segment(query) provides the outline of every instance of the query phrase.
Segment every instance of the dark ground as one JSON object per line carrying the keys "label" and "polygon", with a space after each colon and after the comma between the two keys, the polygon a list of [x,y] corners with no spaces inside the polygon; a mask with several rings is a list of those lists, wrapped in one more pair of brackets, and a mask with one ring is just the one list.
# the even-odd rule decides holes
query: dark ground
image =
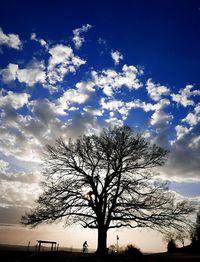
{"label": "dark ground", "polygon": [[108,255],[103,258],[98,257],[93,254],[72,253],[64,251],[44,252],[37,253],[24,251],[18,251],[0,250],[0,261],[3,262],[42,262],[46,261],[51,262],[108,262],[165,262],[167,261],[172,262],[180,262],[178,261],[187,262],[200,262],[200,255],[188,255],[179,253],[175,254],[168,254],[166,253],[136,256],[118,255],[116,254],[112,255]]}

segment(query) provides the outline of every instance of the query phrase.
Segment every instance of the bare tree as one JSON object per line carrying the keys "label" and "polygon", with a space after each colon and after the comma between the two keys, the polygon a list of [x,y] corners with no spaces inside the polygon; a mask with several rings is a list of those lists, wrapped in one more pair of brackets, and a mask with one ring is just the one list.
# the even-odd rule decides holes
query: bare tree
{"label": "bare tree", "polygon": [[94,228],[98,230],[98,242],[97,253],[106,253],[107,231],[112,228],[128,227],[132,228],[141,227],[153,228],[162,231],[176,227],[176,229],[182,230],[187,223],[185,216],[194,209],[185,201],[176,203],[174,195],[167,191],[166,185],[159,182],[153,172],[153,168],[164,164],[166,160],[167,151],[147,141],[141,134],[137,134],[130,128],[125,126],[105,129],[99,135],[83,136],[72,143],[72,141],[65,142],[63,138],[58,139],[55,146],[48,145],[46,150],[45,169],[44,173],[45,177],[43,184],[44,191],[37,201],[38,206],[29,213],[22,217],[22,223],[26,225],[31,225],[35,226],[43,222],[54,222],[65,217],[65,223],[70,224],[78,222],[85,228]]}
{"label": "bare tree", "polygon": [[175,244],[178,241],[184,247],[185,241],[185,239],[189,238],[190,232],[191,228],[192,229],[192,225],[190,225],[191,227],[188,227],[187,230],[180,230],[182,231],[178,230],[175,230],[166,232],[163,237],[164,242],[168,243],[166,244],[173,243]]}

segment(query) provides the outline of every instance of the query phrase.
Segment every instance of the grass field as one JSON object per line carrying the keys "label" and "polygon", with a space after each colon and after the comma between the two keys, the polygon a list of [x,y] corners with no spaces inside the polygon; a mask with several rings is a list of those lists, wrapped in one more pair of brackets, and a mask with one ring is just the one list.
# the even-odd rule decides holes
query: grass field
{"label": "grass field", "polygon": [[173,262],[177,262],[181,261],[186,262],[200,262],[200,255],[188,255],[179,253],[177,254],[166,254],[168,253],[134,256],[120,255],[114,254],[116,255],[108,255],[102,258],[95,256],[95,254],[89,254],[73,253],[64,251],[46,252],[42,252],[38,253],[23,251],[18,251],[0,250],[0,261],[3,262],[45,262],[43,261],[53,262],[102,262],[106,261],[111,262],[167,262],[165,261]]}

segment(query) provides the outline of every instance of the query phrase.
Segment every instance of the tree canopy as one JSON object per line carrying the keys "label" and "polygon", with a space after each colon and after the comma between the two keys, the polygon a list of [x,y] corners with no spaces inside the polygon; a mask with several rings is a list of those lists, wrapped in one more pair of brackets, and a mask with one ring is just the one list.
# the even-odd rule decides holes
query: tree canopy
{"label": "tree canopy", "polygon": [[165,163],[167,155],[167,151],[145,139],[143,135],[136,133],[130,127],[124,126],[123,127],[104,128],[98,135],[83,136],[74,141],[70,140],[66,142],[64,138],[59,138],[54,145],[47,145],[44,163],[44,173],[43,192],[37,201],[37,207],[21,218],[23,224],[35,226],[44,222],[52,222],[64,218],[67,225],[79,222],[84,228],[96,228],[98,231],[98,246],[97,251],[101,253],[105,252],[106,246],[107,230],[113,228],[128,227],[132,228],[141,227],[146,227],[156,229],[162,232],[175,228],[179,230],[184,230],[187,224],[186,215],[193,211],[193,208],[187,201],[177,202],[174,195],[168,191],[165,183],[161,183],[153,170],[156,166],[161,166]]}

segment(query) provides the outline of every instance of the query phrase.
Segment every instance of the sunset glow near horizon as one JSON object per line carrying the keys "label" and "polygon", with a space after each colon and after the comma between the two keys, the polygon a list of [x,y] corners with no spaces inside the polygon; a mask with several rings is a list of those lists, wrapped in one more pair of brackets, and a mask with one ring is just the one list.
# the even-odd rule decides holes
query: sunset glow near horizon
{"label": "sunset glow near horizon", "polygon": [[[200,60],[200,1],[128,1],[75,1],[53,1],[12,1],[12,3],[1,2],[0,33],[0,201],[0,244],[13,244],[26,245],[29,241],[35,246],[37,238],[56,241],[62,246],[81,248],[83,241],[88,240],[89,248],[96,249],[97,232],[76,226],[63,228],[61,224],[43,225],[33,229],[22,227],[19,223],[21,217],[26,211],[34,206],[34,202],[40,193],[41,165],[45,145],[53,142],[60,136],[76,138],[83,134],[91,134],[99,131],[102,127],[112,125],[128,125],[145,134],[146,138],[171,151],[166,165],[159,170],[161,178],[170,182],[169,187],[179,199],[189,199],[198,205],[200,200],[200,135],[199,131],[200,113],[200,80],[199,76]],[[143,251],[164,251],[166,247],[161,235],[154,231],[126,229],[122,230],[110,230],[108,234],[108,246],[116,243],[116,235],[119,235],[119,246],[134,244]]]}

